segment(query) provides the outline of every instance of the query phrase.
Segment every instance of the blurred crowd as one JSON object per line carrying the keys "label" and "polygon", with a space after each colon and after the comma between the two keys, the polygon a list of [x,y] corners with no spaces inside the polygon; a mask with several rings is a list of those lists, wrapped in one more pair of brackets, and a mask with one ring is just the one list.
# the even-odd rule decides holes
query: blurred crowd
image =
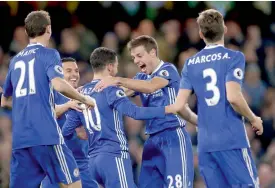
{"label": "blurred crowd", "polygon": [[[24,19],[30,11],[44,9],[51,14],[53,35],[49,46],[59,50],[61,57],[72,57],[77,60],[81,77],[80,85],[90,81],[93,77],[92,71],[88,62],[90,54],[96,47],[103,46],[113,49],[119,54],[120,67],[119,75],[130,78],[134,76],[138,70],[132,62],[126,47],[127,42],[132,38],[142,35],[151,35],[158,41],[160,58],[165,61],[174,63],[180,72],[186,59],[206,46],[199,36],[196,21],[197,14],[207,8],[215,8],[223,13],[228,31],[225,38],[226,47],[244,52],[246,59],[246,71],[243,91],[247,101],[254,112],[262,117],[264,126],[264,133],[260,137],[255,135],[250,125],[246,125],[247,132],[251,145],[253,156],[257,164],[261,188],[275,188],[275,51],[275,2],[168,2],[86,2],[14,2],[0,2],[1,29],[0,34],[0,86],[3,85],[11,57],[26,47],[28,40],[24,30]],[[9,166],[11,146],[11,112],[0,108],[0,187],[7,188],[9,179]],[[130,118],[126,118],[125,129],[127,133],[136,182],[138,180],[139,170],[142,156],[143,144],[147,137],[144,133],[144,123]],[[195,177],[195,188],[204,188],[198,169],[196,129],[188,124],[187,129],[192,138],[196,172]],[[193,110],[196,111],[196,97],[192,96],[189,103]],[[132,100],[141,105],[140,100],[136,98]]]}

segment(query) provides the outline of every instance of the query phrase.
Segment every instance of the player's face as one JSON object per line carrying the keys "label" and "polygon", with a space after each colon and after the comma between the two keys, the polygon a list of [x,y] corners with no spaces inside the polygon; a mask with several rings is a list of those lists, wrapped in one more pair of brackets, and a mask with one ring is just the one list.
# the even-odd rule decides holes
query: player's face
{"label": "player's face", "polygon": [[141,72],[145,73],[146,74],[151,74],[153,71],[153,64],[152,66],[153,59],[156,55],[155,54],[154,49],[153,49],[148,53],[144,47],[145,46],[138,46],[138,47],[131,49],[131,56],[135,64],[140,68]]}
{"label": "player's face", "polygon": [[77,64],[74,62],[66,62],[62,64],[63,66],[64,77],[67,82],[69,82],[72,87],[76,88],[78,87],[79,79],[80,79],[79,70]]}
{"label": "player's face", "polygon": [[111,66],[110,73],[111,76],[116,76],[116,75],[118,72],[118,61],[117,56],[115,62],[115,63],[109,65]]}

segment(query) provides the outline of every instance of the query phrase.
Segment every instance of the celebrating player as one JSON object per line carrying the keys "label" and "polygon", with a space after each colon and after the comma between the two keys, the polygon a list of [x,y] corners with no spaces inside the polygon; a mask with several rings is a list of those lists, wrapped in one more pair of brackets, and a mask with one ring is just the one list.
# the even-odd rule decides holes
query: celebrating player
{"label": "celebrating player", "polygon": [[[139,188],[157,188],[165,186],[184,187],[184,188],[193,187],[194,172],[193,165],[193,157],[191,140],[185,129],[186,122],[175,114],[171,114],[162,119],[155,119],[147,120],[146,125],[146,134],[150,135],[144,146],[139,184]],[[135,79],[131,79],[118,77],[103,79],[95,88],[100,90],[110,85],[119,85],[134,91],[140,95],[144,107],[151,107],[174,104],[179,89],[180,81],[180,77],[177,70],[173,64],[161,61],[158,56],[158,45],[154,38],[147,36],[141,36],[131,40],[128,44],[128,48],[135,64],[140,68],[141,72],[136,75]],[[182,114],[185,120],[196,123],[196,115],[185,110]]]}
{"label": "celebrating player", "polygon": [[[72,139],[68,140],[65,137],[65,142],[67,146],[72,152],[78,166],[80,172],[81,182],[83,188],[97,188],[98,186],[95,181],[92,180],[89,174],[88,163],[88,141],[78,138],[75,131]],[[78,101],[68,99],[68,98],[61,94],[55,91],[55,102],[56,106],[55,109],[57,116],[57,121],[61,129],[66,120],[67,113],[70,109],[74,109],[78,111],[82,112],[83,108],[80,106]],[[75,59],[71,58],[63,58],[62,61],[63,70],[64,74],[64,78],[75,90],[78,86],[79,78],[80,80],[79,70]],[[58,183],[52,185],[48,176],[42,181],[42,188],[57,188],[59,187]]]}
{"label": "celebrating player", "polygon": [[204,179],[206,185],[210,188],[233,187],[259,187],[257,172],[256,167],[251,155],[249,142],[242,116],[246,117],[258,135],[263,133],[262,121],[260,117],[255,116],[247,104],[242,94],[242,86],[245,68],[245,57],[241,52],[228,49],[224,47],[224,35],[227,29],[224,23],[223,17],[220,12],[210,9],[199,14],[197,21],[200,29],[200,36],[206,44],[206,47],[195,55],[186,60],[182,73],[181,88],[177,97],[175,104],[170,106],[175,112],[182,108],[186,103],[193,89],[198,99],[198,151],[200,172]]}
{"label": "celebrating player", "polygon": [[51,22],[49,14],[44,11],[33,11],[25,18],[25,28],[31,43],[11,60],[7,76],[4,84],[1,105],[3,108],[7,105],[10,97],[12,96],[12,135],[13,139],[12,148],[11,172],[10,185],[11,188],[23,187],[30,188],[38,188],[47,173],[52,183],[58,183],[64,187],[81,187],[78,168],[71,152],[66,146],[60,129],[56,121],[54,103],[53,88],[66,96],[84,103],[90,106],[94,106],[93,102],[90,98],[79,93],[63,79],[63,72],[60,57],[56,50],[47,48],[48,43],[51,36]]}
{"label": "celebrating player", "polygon": [[62,131],[64,136],[70,136],[71,132],[78,126],[85,125],[89,135],[89,153],[90,159],[89,166],[92,177],[105,187],[119,188],[136,187],[134,183],[131,162],[128,150],[128,145],[124,131],[123,120],[123,115],[126,115],[136,119],[165,118],[164,107],[150,107],[146,108],[137,106],[132,103],[121,88],[114,86],[108,87],[101,92],[94,92],[94,87],[100,80],[109,76],[114,76],[117,74],[118,64],[117,56],[115,52],[106,48],[97,48],[91,55],[90,61],[94,72],[94,80],[90,83],[85,85],[82,90],[84,94],[89,95],[95,99],[96,106],[93,111],[87,110],[82,113],[75,111],[71,111],[68,113],[68,117]]}

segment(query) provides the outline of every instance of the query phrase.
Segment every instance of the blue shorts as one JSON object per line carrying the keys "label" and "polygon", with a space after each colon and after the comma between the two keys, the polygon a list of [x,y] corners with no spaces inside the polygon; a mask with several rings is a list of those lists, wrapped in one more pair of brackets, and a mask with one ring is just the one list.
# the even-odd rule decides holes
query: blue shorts
{"label": "blue shorts", "polygon": [[251,152],[248,148],[229,150],[224,151],[208,152],[198,152],[199,166],[200,172],[204,180],[204,181],[208,188],[255,188],[259,187],[259,183],[256,166],[251,156]]}
{"label": "blue shorts", "polygon": [[144,145],[142,160],[141,171],[139,181],[139,188],[149,188],[172,187],[180,187],[189,188],[193,187],[194,176],[193,157],[192,146],[190,138],[188,134],[184,128],[171,128],[173,129],[168,129],[150,136]]}
{"label": "blue shorts", "polygon": [[[80,176],[81,178],[82,188],[97,188],[99,187],[96,181],[95,181],[91,179],[91,175],[90,175],[88,166],[87,164],[87,168],[80,168]],[[59,187],[58,183],[52,184],[49,179],[47,175],[46,178],[42,181],[41,186],[40,188],[59,188]]]}
{"label": "blue shorts", "polygon": [[79,170],[72,154],[65,144],[61,145],[50,145],[29,147],[29,148],[16,149],[12,151],[11,167],[10,188],[36,188],[40,186],[41,182],[45,177],[47,175],[52,183],[57,183],[70,184],[79,180],[80,180],[79,174]]}
{"label": "blue shorts", "polygon": [[91,157],[89,160],[89,165],[90,173],[92,177],[92,179],[95,179],[98,183],[103,185],[103,187],[110,188],[136,188],[136,186],[134,182],[133,174],[131,161],[130,157],[126,158],[116,157],[111,155],[101,154],[95,157]]}

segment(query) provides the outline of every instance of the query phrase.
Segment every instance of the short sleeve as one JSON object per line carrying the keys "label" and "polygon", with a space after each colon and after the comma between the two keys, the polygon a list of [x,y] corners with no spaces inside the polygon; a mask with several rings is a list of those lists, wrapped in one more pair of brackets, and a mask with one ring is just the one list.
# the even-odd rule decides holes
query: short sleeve
{"label": "short sleeve", "polygon": [[107,102],[109,106],[114,107],[119,103],[123,101],[123,100],[127,100],[127,97],[123,89],[122,89],[118,87],[112,87],[114,86],[110,87],[109,87],[104,90],[104,91],[106,95]]}
{"label": "short sleeve", "polygon": [[12,96],[13,90],[11,78],[11,72],[10,68],[9,68],[5,81],[3,87],[3,95],[4,97],[8,97]]}
{"label": "short sleeve", "polygon": [[183,68],[182,72],[182,76],[180,84],[180,89],[185,89],[192,90],[193,88],[193,87],[190,80],[189,75],[188,77],[187,60]]}
{"label": "short sleeve", "polygon": [[243,81],[245,69],[245,58],[243,54],[244,53],[238,52],[237,53],[233,60],[231,61],[229,66],[228,67],[226,75],[226,82],[233,81],[239,83],[241,86]]}
{"label": "short sleeve", "polygon": [[169,81],[169,83],[171,83],[179,80],[180,78],[179,74],[176,68],[172,65],[166,65],[164,66],[158,70],[155,76],[163,78]]}
{"label": "short sleeve", "polygon": [[48,56],[45,58],[47,58],[46,65],[46,69],[47,75],[50,81],[51,80],[57,77],[64,78],[63,71],[61,60],[59,53],[55,50],[52,50],[48,52]]}

